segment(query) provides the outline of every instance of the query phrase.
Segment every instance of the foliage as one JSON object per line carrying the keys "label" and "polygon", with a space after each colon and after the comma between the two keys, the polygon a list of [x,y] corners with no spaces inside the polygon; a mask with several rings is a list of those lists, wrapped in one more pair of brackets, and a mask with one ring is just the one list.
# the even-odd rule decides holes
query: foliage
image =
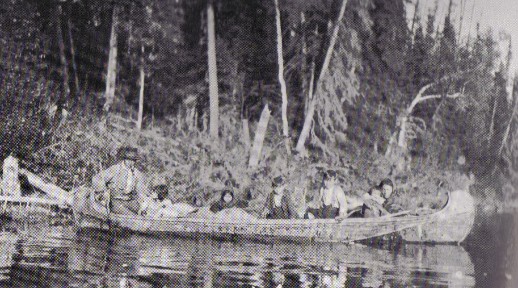
{"label": "foliage", "polygon": [[[353,181],[352,193],[360,193],[383,178],[392,177],[398,182],[400,203],[411,206],[412,195],[423,195],[423,205],[441,206],[436,190],[439,182],[445,190],[466,186],[464,174],[473,173],[478,180],[502,179],[515,185],[516,157],[516,106],[507,94],[510,55],[502,61],[493,33],[480,31],[468,42],[456,38],[455,24],[448,14],[439,30],[436,11],[428,12],[425,25],[418,23],[415,31],[408,31],[404,0],[349,0],[329,70],[321,81],[323,93],[319,99],[307,158],[289,158],[283,153],[280,123],[280,97],[276,79],[275,34],[273,1],[215,1],[218,73],[220,97],[220,142],[214,148],[206,134],[208,117],[206,34],[206,1],[177,1],[23,0],[8,0],[0,3],[0,53],[1,101],[1,154],[19,153],[27,165],[67,188],[88,183],[91,174],[113,162],[115,149],[124,143],[138,146],[144,156],[142,164],[149,172],[165,175],[181,201],[191,201],[194,195],[208,203],[227,179],[237,180],[240,197],[245,197],[250,189],[253,198],[251,210],[256,211],[270,188],[270,179],[279,174],[289,175],[294,196],[301,206],[320,185],[320,170],[326,167],[337,167],[344,182]],[[340,1],[317,0],[307,1],[280,0],[281,12],[290,125],[294,140],[302,127],[311,87],[315,85],[330,41],[331,29]],[[113,6],[120,7],[118,77],[117,82],[118,116],[100,117]],[[242,138],[242,119],[249,120],[252,135],[264,104],[272,108],[272,120],[269,125],[260,165],[256,170],[247,167],[249,151]],[[418,104],[409,116],[409,151],[398,151],[393,158],[384,158],[391,138],[397,133],[401,118],[419,90],[429,83],[434,85],[427,93],[439,96]],[[75,59],[80,89],[75,107],[63,105],[63,112],[55,107],[64,94],[57,32],[62,30],[66,56],[71,70]],[[138,70],[142,65],[146,70],[144,125],[142,133],[131,128],[138,96]],[[404,172],[393,168],[401,158],[409,163]],[[500,187],[493,184],[496,193],[479,192],[488,197],[498,197]],[[463,96],[453,100],[444,95],[461,92]],[[458,165],[457,159],[466,159],[464,164]],[[117,125],[117,117],[127,119]]]}

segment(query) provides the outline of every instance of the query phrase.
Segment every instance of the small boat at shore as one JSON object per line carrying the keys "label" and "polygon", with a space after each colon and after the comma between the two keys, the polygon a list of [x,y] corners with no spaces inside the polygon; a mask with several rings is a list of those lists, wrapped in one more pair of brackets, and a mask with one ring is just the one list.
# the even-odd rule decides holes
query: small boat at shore
{"label": "small boat at shore", "polygon": [[156,218],[147,216],[121,215],[110,213],[104,208],[97,205],[95,201],[87,201],[89,205],[74,206],[73,210],[76,224],[79,228],[89,228],[105,230],[116,229],[132,231],[145,234],[157,234],[165,233],[188,237],[198,237],[202,235],[219,238],[268,240],[283,241],[343,242],[348,243],[390,234],[396,232],[401,232],[404,240],[412,242],[453,243],[461,243],[469,233],[473,225],[475,214],[475,206],[472,196],[466,191],[458,190],[450,193],[446,205],[439,211],[426,215],[411,215],[407,213],[400,213],[374,218],[316,219],[299,219],[279,220],[261,219],[253,217],[226,217],[200,218],[192,217],[168,218]]}

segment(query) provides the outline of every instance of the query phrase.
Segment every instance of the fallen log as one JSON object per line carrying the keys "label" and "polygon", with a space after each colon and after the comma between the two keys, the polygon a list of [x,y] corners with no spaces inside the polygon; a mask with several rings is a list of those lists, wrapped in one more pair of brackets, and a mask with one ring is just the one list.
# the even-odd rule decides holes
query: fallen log
{"label": "fallen log", "polygon": [[20,169],[19,172],[27,176],[29,183],[49,196],[55,199],[61,203],[69,205],[72,205],[73,201],[73,197],[70,193],[63,189],[53,184],[45,182],[42,178],[31,172],[24,169]]}

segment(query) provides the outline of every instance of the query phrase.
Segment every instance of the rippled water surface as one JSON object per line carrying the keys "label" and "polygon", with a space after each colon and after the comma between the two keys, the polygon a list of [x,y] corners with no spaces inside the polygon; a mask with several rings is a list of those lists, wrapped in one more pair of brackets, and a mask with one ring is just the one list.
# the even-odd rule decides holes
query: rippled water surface
{"label": "rippled water surface", "polygon": [[248,242],[222,242],[206,239],[187,239],[171,237],[155,237],[133,234],[110,234],[92,231],[76,232],[72,227],[64,226],[27,225],[3,223],[0,235],[0,287],[213,287],[427,287],[511,287],[512,272],[505,270],[511,263],[500,263],[498,252],[506,250],[499,247],[491,247],[502,232],[482,226],[477,227],[472,234],[464,246],[446,245],[416,245],[404,244],[394,250],[357,244],[353,245],[309,244],[304,245],[291,243],[265,244]]}

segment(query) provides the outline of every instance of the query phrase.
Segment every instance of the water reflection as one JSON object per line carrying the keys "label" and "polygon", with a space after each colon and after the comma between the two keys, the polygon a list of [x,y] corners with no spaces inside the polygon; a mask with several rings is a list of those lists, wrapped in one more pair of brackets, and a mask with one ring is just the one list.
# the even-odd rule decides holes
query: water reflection
{"label": "water reflection", "polygon": [[298,245],[286,243],[272,244],[218,242],[207,239],[156,238],[134,234],[110,235],[93,231],[77,233],[70,227],[39,227],[27,231],[5,232],[0,240],[2,270],[0,287],[45,287],[51,285],[57,287],[258,287],[400,287],[416,286],[437,287],[474,287],[474,269],[468,254],[459,246],[427,246],[405,245],[398,253],[359,245],[336,245],[324,244]]}

